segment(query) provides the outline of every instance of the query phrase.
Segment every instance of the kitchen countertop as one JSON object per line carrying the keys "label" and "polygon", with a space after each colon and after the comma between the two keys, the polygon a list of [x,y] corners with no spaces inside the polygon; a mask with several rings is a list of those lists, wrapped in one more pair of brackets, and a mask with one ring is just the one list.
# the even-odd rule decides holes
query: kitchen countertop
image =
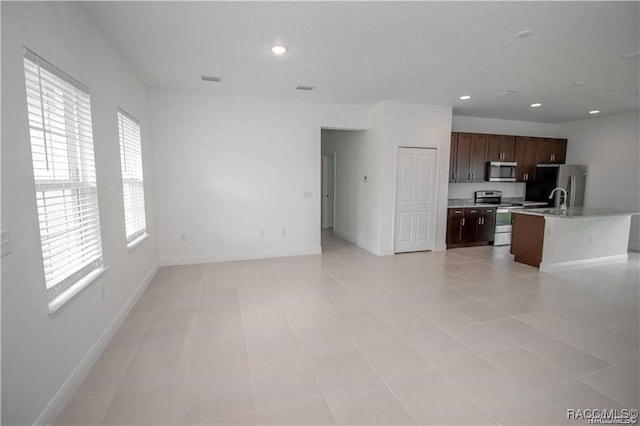
{"label": "kitchen countertop", "polygon": [[577,207],[573,209],[568,209],[565,213],[561,213],[558,209],[553,209],[546,207],[548,208],[517,209],[512,212],[516,214],[523,214],[541,216],[553,218],[562,218],[564,219],[598,217],[617,216],[640,215],[640,212],[606,208],[590,207]]}

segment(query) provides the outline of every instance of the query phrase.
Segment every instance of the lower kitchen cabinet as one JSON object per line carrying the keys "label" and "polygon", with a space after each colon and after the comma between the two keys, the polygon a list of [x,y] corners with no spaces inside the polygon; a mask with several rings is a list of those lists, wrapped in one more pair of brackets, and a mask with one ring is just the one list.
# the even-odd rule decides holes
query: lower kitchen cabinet
{"label": "lower kitchen cabinet", "polygon": [[480,222],[478,226],[478,235],[477,240],[481,242],[494,242],[495,226],[495,219],[496,209],[492,208],[488,209],[486,208],[481,209]]}
{"label": "lower kitchen cabinet", "polygon": [[495,221],[495,208],[489,208],[484,207],[480,208],[448,208],[447,233],[447,248],[462,247],[468,246],[485,245],[492,243],[494,239]]}

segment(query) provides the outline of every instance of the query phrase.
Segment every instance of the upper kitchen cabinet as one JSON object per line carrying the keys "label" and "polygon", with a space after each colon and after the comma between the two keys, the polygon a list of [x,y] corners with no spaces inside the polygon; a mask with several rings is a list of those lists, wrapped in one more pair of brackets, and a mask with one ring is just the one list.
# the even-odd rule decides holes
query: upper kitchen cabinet
{"label": "upper kitchen cabinet", "polygon": [[449,182],[481,182],[485,181],[486,162],[496,161],[509,162],[517,162],[516,173],[516,182],[526,182],[535,179],[536,164],[564,164],[566,159],[567,139],[560,139],[531,137],[523,136],[494,135],[456,132],[451,132],[451,150]]}
{"label": "upper kitchen cabinet", "polygon": [[566,157],[567,140],[565,139],[539,138],[536,156],[536,162],[542,164],[564,164]]}
{"label": "upper kitchen cabinet", "polygon": [[455,154],[452,146],[452,151],[451,155],[456,157],[454,170],[455,170],[452,181],[459,182],[480,182],[484,181],[486,154],[488,139],[488,135],[482,134],[458,133]]}
{"label": "upper kitchen cabinet", "polygon": [[516,181],[521,182],[526,182],[534,179],[537,161],[538,138],[526,137],[517,136],[515,140],[514,160],[517,162],[516,173]]}
{"label": "upper kitchen cabinet", "polygon": [[499,135],[488,135],[488,144],[486,157],[486,161],[495,161],[510,162],[514,161],[515,149],[515,136]]}
{"label": "upper kitchen cabinet", "polygon": [[554,163],[559,164],[565,164],[566,162],[567,139],[555,139],[552,148],[551,152],[552,158]]}
{"label": "upper kitchen cabinet", "polygon": [[472,134],[472,144],[470,165],[471,181],[476,182],[483,182],[485,177],[486,161],[486,154],[488,142],[488,135],[482,134]]}
{"label": "upper kitchen cabinet", "polygon": [[454,173],[454,182],[471,182],[470,167],[470,159],[471,153],[472,135],[468,133],[458,133],[457,136],[456,152],[451,154],[456,157]]}

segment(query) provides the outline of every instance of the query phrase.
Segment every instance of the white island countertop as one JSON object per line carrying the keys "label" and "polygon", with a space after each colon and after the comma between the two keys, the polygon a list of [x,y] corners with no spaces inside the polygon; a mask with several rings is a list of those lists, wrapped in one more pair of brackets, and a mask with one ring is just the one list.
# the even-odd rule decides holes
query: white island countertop
{"label": "white island countertop", "polygon": [[513,214],[524,214],[542,216],[546,218],[559,218],[563,219],[586,218],[604,217],[613,216],[619,216],[640,215],[640,212],[634,211],[595,207],[580,207],[570,208],[563,212],[558,209],[553,209],[547,208],[517,209],[512,210]]}

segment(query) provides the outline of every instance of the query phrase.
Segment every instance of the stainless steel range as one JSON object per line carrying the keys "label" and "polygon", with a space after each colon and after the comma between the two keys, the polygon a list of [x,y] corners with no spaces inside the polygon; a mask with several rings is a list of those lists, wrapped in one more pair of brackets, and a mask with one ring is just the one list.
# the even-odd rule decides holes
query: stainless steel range
{"label": "stainless steel range", "polygon": [[522,204],[506,203],[502,203],[502,191],[476,191],[474,194],[474,202],[477,204],[488,204],[496,206],[496,222],[494,240],[494,246],[506,245],[510,245],[511,243],[512,222],[511,211],[516,208],[522,208]]}

